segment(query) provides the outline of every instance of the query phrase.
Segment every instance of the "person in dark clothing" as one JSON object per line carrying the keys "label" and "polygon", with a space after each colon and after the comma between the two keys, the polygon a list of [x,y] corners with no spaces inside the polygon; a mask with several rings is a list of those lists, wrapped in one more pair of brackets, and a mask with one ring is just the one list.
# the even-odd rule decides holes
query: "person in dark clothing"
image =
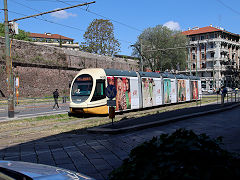
{"label": "person in dark clothing", "polygon": [[57,88],[53,93],[53,95],[55,103],[53,107],[53,108],[55,111],[55,107],[56,105],[59,109],[58,101],[59,93]]}
{"label": "person in dark clothing", "polygon": [[222,90],[222,93],[224,97],[226,96],[227,92],[228,92],[226,87],[224,86]]}

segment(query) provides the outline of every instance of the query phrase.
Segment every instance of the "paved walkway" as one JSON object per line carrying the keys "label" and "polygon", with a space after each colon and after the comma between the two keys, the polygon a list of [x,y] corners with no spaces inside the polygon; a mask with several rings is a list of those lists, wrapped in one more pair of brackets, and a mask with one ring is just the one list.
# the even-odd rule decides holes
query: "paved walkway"
{"label": "paved walkway", "polygon": [[150,140],[153,136],[157,136],[163,133],[170,133],[179,128],[193,129],[197,133],[205,133],[213,137],[224,136],[224,148],[236,152],[240,152],[240,143],[239,139],[240,133],[240,108],[237,107],[231,110],[218,113],[184,120],[148,129],[113,135],[107,134],[96,134],[88,133],[80,134],[76,131],[57,135],[44,138],[10,147],[5,147],[1,143],[0,159],[32,162],[56,166],[80,172],[100,180],[107,179],[108,174],[115,168],[121,165],[123,159],[127,158],[130,151],[133,148],[147,140]]}

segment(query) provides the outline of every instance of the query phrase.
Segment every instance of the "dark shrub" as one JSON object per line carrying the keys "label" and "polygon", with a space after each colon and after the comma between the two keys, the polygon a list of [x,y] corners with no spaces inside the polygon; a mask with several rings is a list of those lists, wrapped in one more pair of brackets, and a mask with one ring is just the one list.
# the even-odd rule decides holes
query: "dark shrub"
{"label": "dark shrub", "polygon": [[189,130],[180,129],[171,134],[162,134],[159,138],[155,137],[151,140],[133,149],[130,154],[129,158],[125,159],[120,167],[111,172],[109,176],[109,180],[127,180],[131,179],[137,180],[142,179],[173,180],[223,180],[221,179],[227,180],[240,179],[240,160],[237,155],[226,151],[221,148],[220,145],[222,141],[221,137],[214,139],[212,139],[205,134],[196,135],[193,131]]}

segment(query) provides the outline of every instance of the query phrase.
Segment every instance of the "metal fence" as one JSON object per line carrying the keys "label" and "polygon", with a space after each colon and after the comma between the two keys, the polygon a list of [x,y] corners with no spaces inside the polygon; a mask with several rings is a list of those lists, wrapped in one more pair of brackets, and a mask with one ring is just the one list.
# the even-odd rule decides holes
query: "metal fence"
{"label": "metal fence", "polygon": [[204,103],[205,104],[211,104],[209,103],[214,104],[214,103],[218,104],[222,104],[223,105],[227,103],[231,103],[240,102],[240,91],[233,91],[229,92],[225,94],[218,94],[204,95],[200,95],[200,96],[199,100],[196,100],[196,105],[198,106]]}

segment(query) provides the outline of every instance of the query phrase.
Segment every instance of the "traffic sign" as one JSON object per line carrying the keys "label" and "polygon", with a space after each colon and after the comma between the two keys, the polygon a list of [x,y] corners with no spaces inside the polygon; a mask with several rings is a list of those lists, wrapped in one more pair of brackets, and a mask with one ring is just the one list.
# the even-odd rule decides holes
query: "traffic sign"
{"label": "traffic sign", "polygon": [[116,100],[107,100],[107,106],[113,107],[111,106],[116,106]]}
{"label": "traffic sign", "polygon": [[107,85],[106,92],[106,96],[111,99],[114,99],[112,98],[116,97],[117,91],[114,85],[109,85],[108,87]]}

